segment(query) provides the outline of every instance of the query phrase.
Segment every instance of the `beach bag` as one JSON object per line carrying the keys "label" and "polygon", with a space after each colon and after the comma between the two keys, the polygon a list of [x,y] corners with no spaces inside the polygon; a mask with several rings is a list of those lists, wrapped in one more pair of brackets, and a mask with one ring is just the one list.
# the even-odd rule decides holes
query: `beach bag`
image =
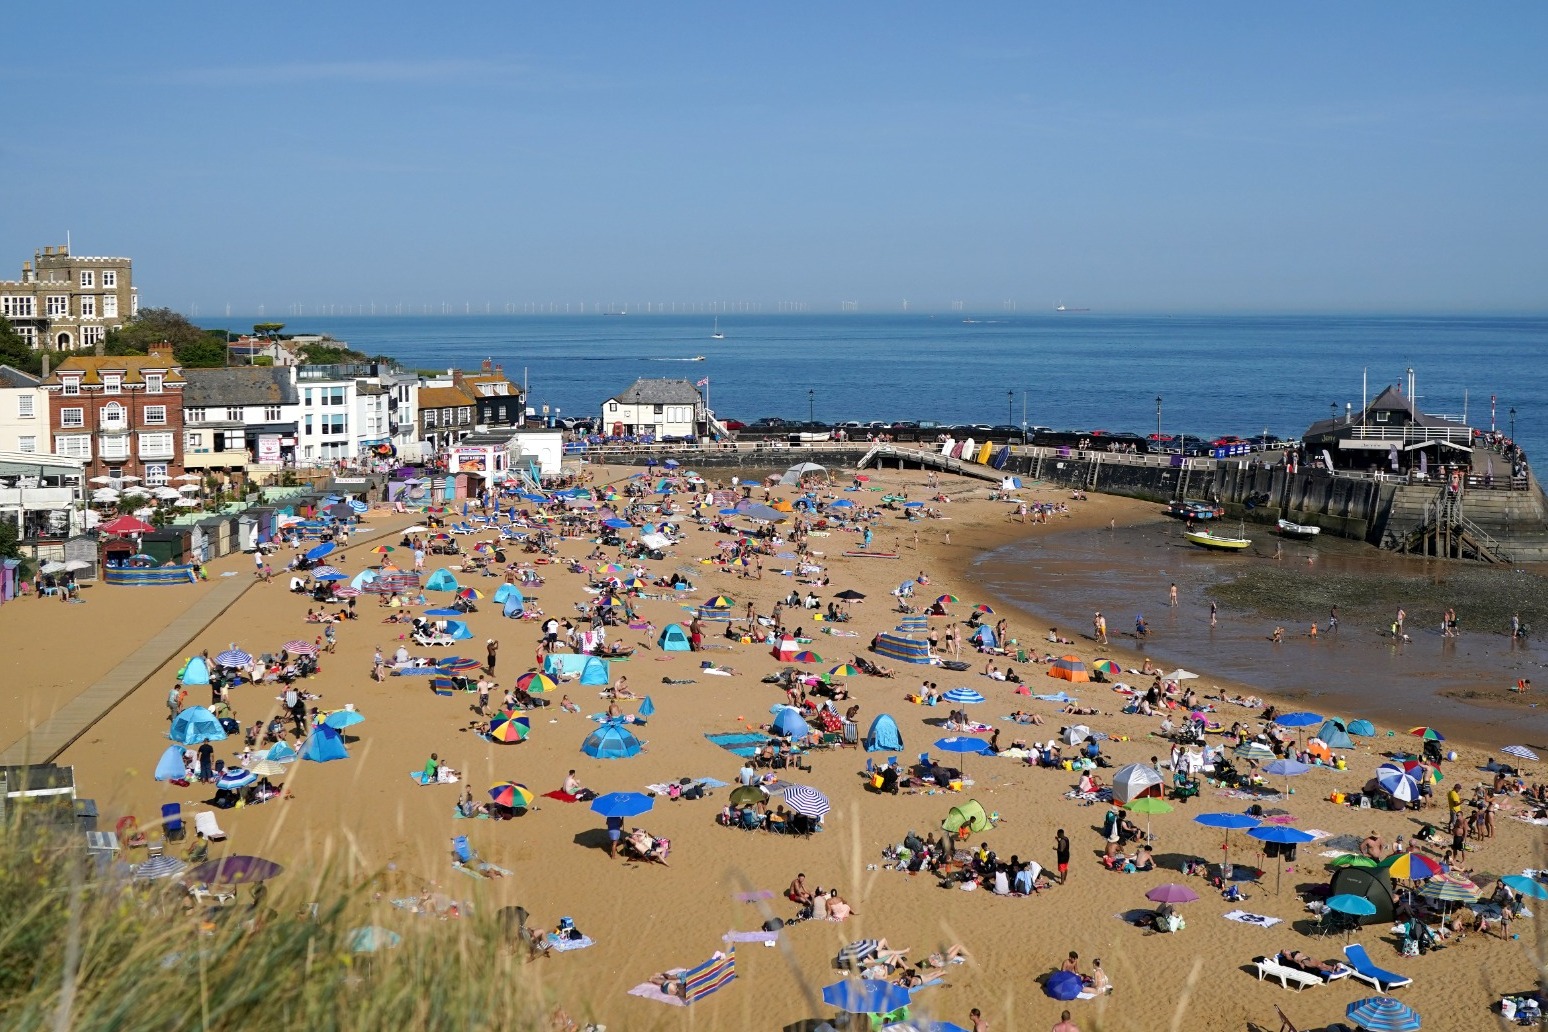
{"label": "beach bag", "polygon": [[682,792],[682,788],[678,783],[673,783],[668,786],[667,795],[670,800],[675,801],[681,798]]}
{"label": "beach bag", "polygon": [[762,930],[768,932],[778,932],[784,925],[784,921],[777,917],[773,917],[764,922],[762,926]]}

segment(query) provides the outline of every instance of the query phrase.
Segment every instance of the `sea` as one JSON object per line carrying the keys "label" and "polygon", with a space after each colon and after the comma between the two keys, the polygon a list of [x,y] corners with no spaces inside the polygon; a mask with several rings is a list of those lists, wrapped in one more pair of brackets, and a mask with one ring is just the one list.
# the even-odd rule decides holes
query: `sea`
{"label": "sea", "polygon": [[1509,432],[1511,424],[1530,457],[1548,443],[1548,321],[1546,317],[1340,316],[1116,316],[1079,312],[987,315],[957,314],[721,314],[722,340],[712,339],[712,317],[663,314],[594,315],[322,316],[291,319],[285,332],[329,334],[368,354],[390,356],[407,366],[427,369],[472,368],[488,357],[516,381],[526,378],[533,408],[573,416],[598,416],[601,402],[639,377],[707,379],[711,406],[721,418],[839,421],[915,420],[1151,433],[1299,437],[1308,425],[1406,379],[1413,368],[1419,408]]}

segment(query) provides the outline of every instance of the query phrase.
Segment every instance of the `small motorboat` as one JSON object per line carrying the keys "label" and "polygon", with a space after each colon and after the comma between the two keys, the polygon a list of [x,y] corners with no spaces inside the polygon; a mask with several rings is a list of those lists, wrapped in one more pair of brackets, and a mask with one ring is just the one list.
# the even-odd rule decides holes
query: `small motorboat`
{"label": "small motorboat", "polygon": [[1232,537],[1203,530],[1185,532],[1184,537],[1191,543],[1202,548],[1227,551],[1242,551],[1251,545],[1251,540],[1244,537]]}
{"label": "small motorboat", "polygon": [[1219,518],[1224,515],[1224,509],[1207,502],[1192,500],[1181,500],[1170,502],[1163,511],[1165,515],[1185,521],[1192,520],[1206,520]]}
{"label": "small motorboat", "polygon": [[1314,538],[1320,534],[1321,527],[1309,525],[1302,525],[1283,519],[1278,519],[1277,526],[1280,534],[1285,537],[1306,540]]}

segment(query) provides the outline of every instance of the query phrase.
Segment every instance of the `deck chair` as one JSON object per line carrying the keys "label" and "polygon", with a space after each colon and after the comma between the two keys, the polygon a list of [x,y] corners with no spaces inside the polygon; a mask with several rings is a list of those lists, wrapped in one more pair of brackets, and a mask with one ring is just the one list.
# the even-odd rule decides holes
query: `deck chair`
{"label": "deck chair", "polygon": [[118,821],[115,829],[118,839],[124,848],[131,848],[144,847],[147,842],[146,836],[138,827],[137,818],[132,815],[127,815]]}
{"label": "deck chair", "polygon": [[1370,984],[1379,992],[1385,992],[1411,984],[1412,979],[1386,970],[1374,964],[1363,945],[1355,942],[1345,946],[1343,951],[1351,968],[1353,977]]}
{"label": "deck chair", "polygon": [[1276,1011],[1281,1021],[1279,1032],[1299,1032],[1299,1030],[1288,1017],[1284,1014],[1283,1010],[1276,1005]]}
{"label": "deck chair", "polygon": [[182,841],[186,834],[186,827],[181,815],[181,808],[179,803],[168,803],[161,806],[163,832],[167,841]]}
{"label": "deck chair", "polygon": [[195,828],[196,834],[208,841],[221,841],[227,838],[226,833],[219,827],[216,816],[212,811],[200,811],[195,816]]}

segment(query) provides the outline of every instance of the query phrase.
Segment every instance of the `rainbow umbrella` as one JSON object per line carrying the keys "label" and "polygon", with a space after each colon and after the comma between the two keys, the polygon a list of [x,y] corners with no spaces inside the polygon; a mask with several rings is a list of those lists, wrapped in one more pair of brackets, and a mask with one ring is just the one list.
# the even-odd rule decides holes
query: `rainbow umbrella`
{"label": "rainbow umbrella", "polygon": [[1078,683],[1090,681],[1086,665],[1078,656],[1068,655],[1055,660],[1047,672],[1047,676],[1059,678]]}
{"label": "rainbow umbrella", "polygon": [[639,577],[630,577],[622,582],[620,586],[626,589],[635,590],[643,589],[649,587],[649,582]]}
{"label": "rainbow umbrella", "polygon": [[1419,889],[1419,893],[1425,897],[1446,902],[1456,902],[1471,903],[1476,901],[1482,893],[1479,887],[1469,879],[1457,872],[1446,872],[1430,879]]}
{"label": "rainbow umbrella", "polygon": [[466,587],[457,592],[457,597],[472,600],[480,600],[484,598],[484,595],[476,589],[471,587]]}
{"label": "rainbow umbrella", "polygon": [[723,595],[717,595],[704,604],[709,608],[724,609],[734,608],[736,604],[734,600],[727,596]]}
{"label": "rainbow umbrella", "polygon": [[471,658],[453,657],[435,664],[441,671],[450,672],[462,672],[477,669],[482,665],[476,660]]}
{"label": "rainbow umbrella", "polygon": [[1442,741],[1446,738],[1442,733],[1431,727],[1422,726],[1410,729],[1408,734],[1429,741]]}
{"label": "rainbow umbrella", "polygon": [[793,662],[808,663],[817,663],[822,662],[822,657],[814,652],[810,651],[803,651],[796,654],[793,658]]}
{"label": "rainbow umbrella", "polygon": [[1441,771],[1435,767],[1426,765],[1416,760],[1411,760],[1402,763],[1402,769],[1411,777],[1417,781],[1420,780],[1422,768],[1425,772],[1423,777],[1432,783],[1438,784],[1443,778]]}
{"label": "rainbow umbrella", "polygon": [[1101,672],[1105,675],[1116,676],[1123,674],[1121,666],[1108,659],[1103,658],[1095,661],[1092,665],[1092,669]]}
{"label": "rainbow umbrella", "polygon": [[986,615],[994,615],[994,610],[988,604],[980,604],[974,607],[974,611]]}
{"label": "rainbow umbrella", "polygon": [[530,722],[527,717],[517,715],[509,711],[502,711],[491,718],[489,734],[491,739],[497,742],[508,744],[524,741],[530,733]]}
{"label": "rainbow umbrella", "polygon": [[374,554],[387,554],[396,550],[393,546],[385,545],[380,545],[371,549],[370,552]]}
{"label": "rainbow umbrella", "polygon": [[512,809],[524,809],[529,807],[534,799],[534,795],[526,786],[513,782],[505,781],[494,784],[489,790],[489,794],[492,801],[497,804]]}
{"label": "rainbow umbrella", "polygon": [[846,663],[835,667],[828,672],[829,675],[835,677],[844,677],[857,676],[861,673],[855,666]]}
{"label": "rainbow umbrella", "polygon": [[530,672],[520,676],[516,681],[516,687],[524,690],[530,694],[540,694],[556,690],[559,684],[547,675],[537,672]]}
{"label": "rainbow umbrella", "polygon": [[1378,867],[1387,869],[1391,877],[1404,880],[1417,881],[1437,877],[1445,870],[1439,862],[1421,853],[1405,852],[1387,858],[1379,863]]}
{"label": "rainbow umbrella", "polygon": [[936,604],[944,605],[947,604],[956,604],[960,602],[959,598],[950,594],[943,594],[934,600]]}

